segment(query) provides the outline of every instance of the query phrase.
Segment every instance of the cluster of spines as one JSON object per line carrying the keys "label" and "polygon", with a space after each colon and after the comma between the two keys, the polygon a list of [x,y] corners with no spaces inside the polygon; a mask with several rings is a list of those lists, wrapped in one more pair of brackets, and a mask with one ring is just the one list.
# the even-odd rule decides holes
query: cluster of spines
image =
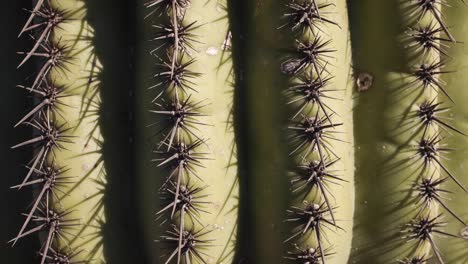
{"label": "cluster of spines", "polygon": [[[35,43],[30,50],[17,52],[22,58],[19,68],[29,61],[34,60],[35,65],[40,65],[36,73],[30,77],[30,85],[16,85],[34,96],[34,107],[21,117],[14,127],[29,126],[34,132],[32,138],[16,145],[11,148],[29,147],[34,151],[33,159],[25,166],[28,171],[22,182],[10,188],[19,190],[25,187],[33,188],[35,195],[30,209],[24,215],[26,219],[16,237],[9,241],[14,245],[19,239],[38,233],[44,233],[41,247],[38,253],[42,263],[57,264],[69,264],[90,262],[81,260],[79,255],[87,254],[89,259],[93,259],[95,255],[100,250],[101,244],[97,242],[94,250],[85,252],[80,248],[84,245],[74,243],[84,230],[91,226],[96,226],[91,221],[101,221],[95,218],[103,211],[101,199],[86,223],[82,223],[82,219],[72,219],[72,210],[63,206],[62,201],[81,183],[70,176],[66,176],[68,168],[57,163],[59,152],[67,149],[67,145],[75,143],[74,137],[70,135],[75,127],[70,127],[65,116],[70,107],[65,101],[67,97],[73,96],[71,87],[59,83],[55,76],[66,76],[69,72],[69,66],[73,64],[73,57],[82,52],[91,52],[86,62],[92,64],[91,68],[84,70],[89,74],[82,86],[76,88],[86,90],[83,94],[79,120],[77,126],[86,118],[90,118],[98,112],[99,87],[98,74],[99,62],[92,45],[92,36],[88,34],[79,36],[77,40],[82,41],[86,44],[85,48],[78,50],[62,38],[58,39],[52,35],[65,23],[73,21],[72,15],[76,14],[75,10],[67,11],[60,7],[60,2],[56,0],[38,0],[18,37],[26,35]],[[100,177],[105,175],[102,165],[102,159],[99,159],[90,171],[85,174],[84,179],[97,169]],[[98,127],[97,119],[94,119],[94,126],[86,142],[86,147],[90,140],[95,140],[99,147],[99,139],[95,138]],[[87,242],[100,239],[96,234]],[[97,152],[90,152],[79,155],[95,154]],[[91,31],[91,27],[86,27],[86,32]],[[103,179],[99,179],[96,183],[101,184]],[[99,192],[92,197],[102,196]]]}
{"label": "cluster of spines", "polygon": [[32,147],[35,153],[33,158],[26,166],[28,172],[21,183],[10,188],[19,190],[25,187],[34,187],[36,194],[30,210],[24,214],[26,219],[16,237],[9,241],[14,245],[20,239],[33,234],[40,233],[46,234],[38,254],[42,264],[49,263],[81,263],[73,260],[81,251],[69,247],[57,248],[59,240],[62,245],[67,245],[69,230],[79,226],[79,219],[69,219],[70,210],[60,209],[53,205],[57,203],[64,194],[64,187],[73,183],[72,177],[62,175],[68,168],[57,166],[54,161],[56,152],[64,148],[63,144],[72,143],[72,138],[66,134],[71,129],[57,121],[57,117],[62,115],[61,110],[65,106],[62,99],[68,96],[66,87],[57,85],[54,79],[49,78],[49,72],[54,71],[62,72],[67,70],[67,64],[69,60],[70,48],[66,45],[52,40],[53,31],[67,20],[67,12],[53,7],[48,0],[38,1],[38,2],[25,25],[18,36],[27,35],[33,40],[34,44],[31,50],[17,53],[24,57],[18,67],[18,69],[33,58],[41,62],[41,66],[29,85],[17,85],[34,95],[35,106],[16,123],[14,127],[23,126],[32,127],[35,136],[12,147],[14,149],[22,147]]}
{"label": "cluster of spines", "polygon": [[324,256],[325,257],[330,255],[330,253],[324,253],[326,254],[322,256],[323,252],[320,248],[316,248],[312,247],[306,248],[299,247],[298,245],[294,244],[294,250],[292,251],[287,252],[287,256],[285,258],[297,263],[318,264],[323,263]]}
{"label": "cluster of spines", "polygon": [[200,147],[206,144],[206,139],[200,136],[198,127],[206,125],[198,118],[205,115],[201,112],[206,105],[205,101],[195,102],[191,95],[199,89],[194,84],[194,79],[201,74],[190,69],[195,62],[194,53],[194,44],[198,41],[194,31],[198,26],[197,21],[187,22],[185,18],[185,14],[190,4],[190,0],[148,0],[145,5],[149,12],[147,18],[157,14],[159,19],[165,22],[152,26],[156,31],[151,39],[157,46],[149,52],[157,60],[156,67],[156,72],[153,76],[156,83],[149,88],[156,91],[152,101],[152,108],[149,112],[156,115],[157,121],[148,126],[157,128],[155,134],[160,140],[154,152],[158,157],[152,160],[160,167],[168,171],[160,189],[162,205],[162,209],[156,213],[158,219],[169,221],[169,228],[158,241],[167,246],[168,255],[164,263],[191,263],[196,262],[205,263],[209,257],[206,253],[206,249],[211,246],[211,240],[204,238],[210,231],[202,222],[201,213],[208,213],[203,206],[207,204],[205,191],[206,187],[197,187],[194,181],[203,181],[201,176],[197,174],[197,168],[203,167],[203,160],[208,159],[208,153],[200,152]]}
{"label": "cluster of spines", "polygon": [[[449,111],[449,107],[442,107],[442,102],[438,102],[437,97],[441,94],[454,104],[445,87],[445,83],[441,80],[441,75],[451,73],[443,69],[445,65],[444,60],[448,56],[446,50],[450,45],[457,42],[444,21],[441,12],[441,6],[446,5],[445,1],[418,0],[411,4],[411,15],[416,15],[415,25],[406,32],[407,47],[415,51],[423,63],[413,68],[412,74],[414,78],[411,84],[426,89],[432,89],[436,95],[433,99],[427,100],[419,105],[414,115],[418,123],[417,127],[421,132],[421,136],[416,144],[414,157],[422,161],[422,168],[417,182],[411,190],[415,195],[417,204],[420,209],[416,211],[416,215],[412,221],[406,224],[403,232],[407,234],[403,237],[408,241],[416,241],[416,248],[430,248],[433,254],[439,263],[444,264],[443,256],[435,242],[434,236],[457,237],[442,230],[446,223],[442,221],[443,215],[447,213],[466,227],[466,222],[445,204],[443,195],[450,193],[441,186],[450,179],[466,193],[465,188],[443,163],[444,154],[454,150],[444,146],[442,133],[449,135],[456,133],[463,135],[466,134],[447,122],[440,114]],[[404,258],[400,263],[425,263],[431,258],[425,253]],[[444,210],[438,214],[433,211],[434,205],[440,206]],[[436,54],[437,60],[429,60],[431,54]],[[429,23],[422,25],[422,19],[430,19]],[[441,172],[441,177],[435,177],[435,172]]]}
{"label": "cluster of spines", "polygon": [[[280,26],[280,30],[287,30],[296,34],[295,47],[281,64],[281,71],[285,74],[291,76],[291,85],[284,91],[293,113],[288,126],[291,151],[289,155],[296,163],[291,172],[293,176],[291,182],[294,198],[303,200],[303,205],[291,207],[288,211],[288,217],[285,221],[294,225],[294,231],[283,241],[292,245],[294,249],[287,252],[286,259],[292,260],[296,263],[325,263],[326,257],[332,254],[324,250],[324,229],[333,230],[339,230],[334,214],[335,207],[332,203],[332,195],[329,184],[339,184],[344,181],[332,167],[338,162],[339,158],[330,145],[330,141],[340,141],[334,136],[337,132],[336,128],[344,124],[334,122],[336,112],[328,105],[331,100],[338,100],[332,94],[338,90],[330,86],[333,77],[329,69],[331,65],[329,62],[336,50],[331,48],[332,40],[322,33],[324,25],[339,26],[333,19],[329,18],[330,10],[334,3],[321,3],[315,0],[308,0],[300,1],[292,0],[286,7],[284,15],[285,23]],[[302,246],[297,246],[305,243],[312,234],[315,238],[315,245],[309,244]]]}

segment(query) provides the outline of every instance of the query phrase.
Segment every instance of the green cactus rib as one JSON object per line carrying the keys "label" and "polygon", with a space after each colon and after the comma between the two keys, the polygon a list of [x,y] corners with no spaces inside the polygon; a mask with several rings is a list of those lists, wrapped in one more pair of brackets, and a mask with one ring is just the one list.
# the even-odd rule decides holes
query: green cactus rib
{"label": "green cactus rib", "polygon": [[284,241],[289,249],[285,257],[293,262],[306,261],[313,263],[345,263],[349,256],[352,233],[352,221],[354,209],[353,175],[354,169],[353,147],[352,102],[351,54],[348,37],[348,22],[346,1],[294,1],[287,2],[283,17],[284,23],[280,28],[282,34],[294,34],[295,45],[281,65],[282,72],[291,76],[290,84],[285,90],[285,96],[292,113],[288,124],[289,156],[291,160],[290,177],[293,200],[292,206],[288,211],[286,222],[291,224],[288,236]]}
{"label": "green cactus rib", "polygon": [[11,189],[22,191],[34,188],[34,201],[24,214],[25,220],[16,237],[10,241],[13,245],[27,236],[39,234],[41,241],[41,248],[37,249],[40,263],[96,263],[104,263],[100,228],[104,223],[102,196],[105,185],[105,173],[100,151],[102,143],[98,122],[99,102],[99,83],[97,79],[100,68],[99,59],[95,56],[92,44],[93,30],[85,21],[86,7],[82,1],[70,0],[52,0],[48,1],[38,1],[19,36],[30,35],[34,44],[30,50],[18,53],[23,57],[18,69],[27,63],[37,62],[39,66],[37,72],[27,85],[17,85],[35,96],[35,106],[16,123],[14,127],[25,126],[32,128],[34,132],[31,138],[19,143],[11,148],[34,147],[34,157],[27,165],[25,178]]}
{"label": "green cactus rib", "polygon": [[[455,71],[452,73],[441,77],[447,84],[449,94],[456,100],[456,104],[450,105],[450,109],[442,116],[443,120],[457,124],[457,128],[464,132],[468,131],[468,112],[463,98],[468,98],[467,88],[468,52],[467,54],[468,33],[468,7],[461,1],[453,1],[450,5],[442,7],[442,13],[451,32],[458,42],[452,45],[449,49],[445,49],[447,54],[451,59],[447,60],[446,68]],[[438,245],[446,263],[468,263],[468,234],[466,224],[461,222],[454,218],[448,217],[444,219],[447,223],[446,231],[459,237],[439,238],[435,239]],[[468,138],[460,133],[451,133],[446,142],[447,146],[452,146],[457,150],[447,154],[447,168],[455,175],[459,175],[459,180],[464,186],[468,186],[468,179],[465,168],[467,163]],[[467,194],[459,189],[459,187],[452,183],[448,183],[444,187],[450,194],[444,196],[444,201],[448,207],[455,212],[463,220],[468,221],[468,208],[466,205]]]}
{"label": "green cactus rib", "polygon": [[[146,43],[140,46],[141,72],[148,76],[137,78],[143,80],[137,84],[137,101],[142,107],[137,114],[137,153],[140,164],[137,174],[140,180],[142,203],[148,205],[141,208],[141,221],[148,230],[154,230],[147,234],[147,251],[152,253],[152,261],[167,263],[231,263],[237,222],[237,184],[236,153],[232,125],[232,69],[230,57],[230,38],[225,3],[221,1],[179,0],[157,1],[143,1],[139,17],[143,20],[141,36],[146,39]],[[151,80],[145,81],[151,75]]]}
{"label": "green cactus rib", "polygon": [[[447,47],[455,44],[454,36],[444,20],[441,9],[447,3],[434,1],[363,1],[358,4],[351,3],[351,18],[357,89],[362,84],[363,76],[371,76],[374,84],[366,91],[356,94],[355,122],[356,134],[356,152],[357,168],[355,233],[353,243],[352,261],[362,263],[394,263],[399,261],[403,263],[450,263],[441,249],[441,241],[458,236],[446,230],[446,222],[464,224],[463,216],[444,199],[446,187],[453,183],[462,193],[466,190],[459,178],[446,164],[446,158],[455,151],[445,138],[455,135],[465,136],[463,131],[442,117],[454,100],[451,87],[447,86],[443,79],[451,74],[445,63],[447,56]],[[359,22],[362,17],[369,17],[366,23]]]}
{"label": "green cactus rib", "polygon": [[[234,63],[236,72],[235,109],[235,120],[239,150],[240,190],[240,225],[236,262],[261,263],[278,263],[280,258],[284,262],[299,263],[341,263],[347,260],[350,250],[353,208],[353,138],[352,133],[350,52],[348,35],[346,2],[304,1],[231,1],[229,8],[232,21]],[[330,213],[329,206],[333,208],[333,220]]]}

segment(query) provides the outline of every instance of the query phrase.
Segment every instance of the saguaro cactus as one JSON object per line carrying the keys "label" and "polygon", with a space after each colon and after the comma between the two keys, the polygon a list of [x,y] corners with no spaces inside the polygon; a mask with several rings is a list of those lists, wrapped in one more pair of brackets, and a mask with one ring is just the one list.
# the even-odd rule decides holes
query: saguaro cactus
{"label": "saguaro cactus", "polygon": [[67,0],[63,1],[38,1],[20,33],[19,37],[31,37],[33,44],[32,49],[18,52],[23,57],[18,69],[27,63],[37,62],[37,70],[27,84],[17,85],[34,96],[34,106],[14,126],[27,126],[33,129],[33,136],[11,147],[14,149],[33,146],[34,152],[33,157],[26,166],[25,175],[19,183],[11,188],[20,191],[32,188],[35,194],[33,204],[24,214],[25,220],[21,225],[16,237],[9,241],[14,245],[25,237],[41,233],[41,248],[37,248],[40,258],[40,263],[67,262],[80,263],[91,260],[103,261],[100,227],[105,220],[103,216],[102,189],[106,181],[100,152],[101,138],[98,122],[99,106],[99,84],[98,79],[100,64],[99,60],[94,54],[92,43],[93,33],[92,29],[83,18],[86,13],[83,2]]}
{"label": "saguaro cactus", "polygon": [[148,246],[154,252],[152,261],[166,263],[228,263],[232,257],[237,222],[236,206],[237,186],[236,153],[232,125],[232,65],[230,55],[230,37],[226,12],[226,4],[222,1],[147,1],[139,3],[143,6],[139,17],[144,18],[143,43],[140,58],[152,58],[140,66],[143,73],[137,88],[139,107],[137,119],[139,134],[137,138],[137,154],[142,165],[137,174],[142,187],[141,192],[145,205],[142,209],[145,226],[153,231],[148,238]]}
{"label": "saguaro cactus", "polygon": [[[466,205],[468,177],[464,174],[468,144],[468,113],[465,109],[467,72],[468,8],[463,0],[257,0],[142,0],[130,3],[116,1],[105,14],[126,27],[98,23],[86,11],[92,7],[94,16],[110,2],[94,2],[90,0],[39,0],[31,3],[32,9],[19,35],[20,40],[31,43],[31,48],[17,52],[20,59],[18,74],[24,69],[28,74],[17,88],[33,97],[28,111],[12,122],[17,131],[33,130],[23,141],[6,143],[31,155],[17,184],[8,187],[14,192],[32,194],[33,200],[23,213],[24,222],[9,217],[6,223],[17,222],[17,231],[8,242],[17,248],[29,236],[41,241],[36,253],[30,252],[40,264],[105,263],[256,263],[343,264],[347,263],[468,264],[468,209]],[[131,37],[126,44],[108,45],[114,40],[94,41],[116,35]],[[15,255],[6,259],[11,263],[22,263],[33,256],[19,257]],[[106,67],[115,65],[123,76],[114,76],[118,71],[106,71]],[[128,99],[122,106],[108,107],[122,102],[128,92]],[[117,161],[124,163],[120,172],[114,166]],[[96,33],[90,25],[102,26]],[[120,95],[105,97],[114,91]]]}
{"label": "saguaro cactus", "polygon": [[315,260],[325,263],[325,259],[335,263],[346,262],[349,256],[354,205],[353,178],[353,132],[351,110],[352,79],[351,70],[351,51],[349,45],[347,6],[345,1],[335,1],[334,4],[320,1],[302,2],[291,1],[287,4],[283,15],[284,23],[279,29],[285,34],[295,34],[294,46],[281,65],[282,72],[290,76],[291,83],[284,92],[288,103],[292,109],[288,126],[289,132],[289,156],[292,160],[291,179],[293,198],[293,205],[288,211],[287,222],[292,223],[292,232],[284,241],[293,245],[293,249],[288,251],[288,258],[297,261],[302,259]]}
{"label": "saguaro cactus", "polygon": [[[464,241],[460,237],[460,226],[466,226],[466,215],[446,199],[453,195],[467,195],[463,181],[464,175],[456,174],[447,162],[466,137],[458,118],[449,118],[453,102],[458,100],[459,87],[449,85],[444,81],[454,70],[446,62],[462,59],[455,56],[451,59],[449,53],[460,44],[451,28],[461,27],[462,23],[449,23],[446,18],[451,17],[449,3],[433,1],[363,1],[358,4],[351,4],[352,22],[355,26],[353,39],[355,66],[358,78],[364,74],[374,77],[370,90],[357,96],[358,106],[355,111],[356,142],[357,178],[356,190],[358,194],[356,202],[357,208],[353,258],[356,262],[389,263],[397,261],[404,263],[463,263],[467,260],[455,260],[450,252],[443,249],[447,241],[458,240],[461,245]],[[456,137],[460,144],[449,145]],[[458,231],[452,232],[454,228],[445,226],[458,226]],[[363,22],[362,17],[367,17],[371,22]]]}
{"label": "saguaro cactus", "polygon": [[[259,248],[242,250],[239,255],[240,260],[243,254],[253,256],[248,260],[254,263],[271,263],[282,257],[294,263],[324,263],[327,259],[331,263],[342,263],[347,260],[350,250],[354,201],[353,182],[353,138],[351,94],[352,90],[351,55],[349,44],[347,9],[345,1],[337,1],[333,4],[322,1],[269,1],[257,8],[257,13],[252,15],[252,21],[234,35],[234,49],[237,44],[252,52],[246,51],[241,67],[245,67],[242,73],[245,80],[238,80],[246,101],[242,102],[247,109],[238,109],[238,115],[248,124],[239,124],[242,131],[250,131],[244,140],[259,142],[264,139],[285,142],[281,149],[265,143],[261,146],[250,145],[239,154],[249,156],[243,165],[250,167],[245,184],[256,190],[261,190],[261,185],[265,186],[265,194],[255,193],[251,200],[255,201],[248,210],[259,211],[254,217],[254,226],[262,231],[251,230],[251,236],[257,236]],[[274,113],[279,109],[290,114],[280,114],[289,120],[283,123],[279,117],[275,121],[275,126],[268,125],[265,117],[269,112]],[[267,167],[258,166],[265,161],[277,165],[275,174],[264,174]],[[281,189],[285,197],[290,197],[290,208],[281,210],[281,205],[288,198],[277,197],[276,189]],[[273,175],[292,184],[281,183],[279,187],[274,185],[280,180],[271,179]],[[277,207],[274,211],[270,208],[262,208],[272,200]],[[269,233],[277,228],[283,231],[278,238]],[[278,243],[284,243],[279,251],[269,252],[270,247],[278,248]],[[268,104],[257,103],[260,98],[269,98]],[[262,213],[266,215],[274,213],[276,218],[265,219]],[[239,4],[237,8],[253,9],[253,7]],[[286,163],[286,170],[280,171],[282,161]],[[246,29],[252,24],[256,24],[255,29]],[[269,150],[256,150],[268,145]],[[276,129],[276,131],[262,131],[263,125],[267,130]],[[249,31],[245,37],[243,30]],[[286,133],[280,132],[287,129]]]}

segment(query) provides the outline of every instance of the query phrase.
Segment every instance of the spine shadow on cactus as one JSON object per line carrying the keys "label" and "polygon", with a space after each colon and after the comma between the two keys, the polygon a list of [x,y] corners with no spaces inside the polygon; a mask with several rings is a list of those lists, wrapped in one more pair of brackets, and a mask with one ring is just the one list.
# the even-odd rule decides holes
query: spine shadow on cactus
{"label": "spine shadow on cactus", "polygon": [[[442,76],[442,81],[446,82],[446,86],[449,94],[454,98],[456,104],[445,103],[450,107],[449,111],[440,114],[441,118],[455,124],[457,128],[464,132],[468,132],[468,127],[466,105],[463,100],[468,96],[466,87],[467,83],[467,68],[468,59],[466,51],[466,46],[468,42],[467,26],[468,20],[468,8],[465,2],[459,1],[455,1],[448,6],[442,6],[442,13],[452,35],[454,36],[458,43],[450,44],[450,48],[445,50],[447,54],[446,64],[446,68],[454,72]],[[457,235],[457,237],[446,239],[444,237],[436,238],[436,242],[443,254],[444,260],[448,263],[468,263],[468,247],[467,243],[468,237],[468,227],[463,223],[447,215],[446,218],[450,223],[444,228],[446,232]],[[455,148],[455,150],[448,154],[445,163],[449,171],[458,178],[464,186],[468,186],[468,178],[466,175],[465,165],[467,161],[468,137],[459,133],[453,132],[451,136],[447,137],[446,142],[447,146]],[[459,186],[452,182],[448,181],[444,185],[444,189],[450,192],[449,199],[443,199],[447,196],[442,197],[445,204],[461,218],[461,220],[468,221],[468,208],[465,202],[467,198],[467,194],[460,190]]]}
{"label": "spine shadow on cactus", "polygon": [[282,92],[287,85],[287,77],[279,73],[281,61],[278,57],[278,51],[288,43],[292,43],[293,39],[291,35],[278,34],[277,28],[281,23],[281,11],[287,1],[233,1],[228,2],[232,30],[234,67],[236,80],[236,87],[234,93],[234,122],[236,126],[236,140],[238,144],[238,152],[239,184],[240,188],[239,227],[237,245],[237,250],[234,263],[276,263],[283,258],[285,252],[284,237],[285,230],[283,223],[289,198],[288,183],[286,171],[286,164],[288,153],[284,140],[285,136],[284,129],[287,117],[285,113],[286,105]]}
{"label": "spine shadow on cactus", "polygon": [[[240,226],[236,263],[277,263],[279,258],[286,262],[308,261],[312,263],[338,263],[347,259],[350,241],[353,205],[352,191],[348,192],[353,186],[352,132],[350,76],[350,58],[345,1],[341,1],[335,5],[324,1],[231,1],[230,6],[233,34],[234,62],[236,74],[235,111],[236,135],[239,147],[240,194]],[[301,204],[304,194],[308,195],[301,181],[306,164],[300,161],[305,152],[319,153],[318,147],[311,145],[324,138],[304,137],[305,131],[312,131],[308,125],[329,131],[337,141],[327,139],[339,153],[341,161],[322,159],[317,165],[311,159],[308,168],[321,170],[328,165],[330,170],[325,173],[340,183],[336,185],[323,183],[320,190],[314,189],[316,199],[307,205]],[[339,202],[340,207],[337,211],[335,220],[346,229],[344,233],[345,239],[337,239],[344,236],[331,219],[324,196],[319,198],[321,190],[326,191],[329,204]],[[307,93],[312,85],[302,85],[315,80],[316,88],[329,83],[322,91],[328,93],[322,97],[302,97],[300,91]],[[318,23],[321,30],[330,30],[319,38],[302,36],[304,23],[315,28]],[[334,137],[339,128],[345,130],[350,138]],[[292,79],[290,75],[300,75],[306,69],[317,73],[312,76],[304,75]],[[310,226],[306,223],[313,218],[311,212],[320,219],[323,226],[314,221]],[[335,173],[342,173],[348,182],[341,184],[340,177],[333,178]],[[321,143],[320,150],[324,156],[332,151]],[[323,16],[319,19],[315,13],[316,7],[323,8]],[[285,224],[285,220],[301,225],[302,229],[298,230],[293,226]],[[301,236],[304,228],[308,231],[305,239],[294,239]],[[325,72],[335,74],[333,81],[327,78]],[[330,244],[335,245],[337,254],[331,254]],[[286,215],[288,204],[298,205],[290,208],[290,216]],[[335,48],[339,50],[335,56],[328,53]],[[324,52],[317,55],[314,47]],[[327,106],[338,112],[335,116]],[[315,241],[318,236],[323,248]],[[304,117],[312,111],[310,120]],[[324,55],[319,61],[315,60],[318,55]],[[328,41],[327,37],[333,38],[334,43]],[[321,24],[331,24],[331,29]],[[332,118],[334,126],[327,122]],[[336,96],[344,101],[334,100]],[[317,108],[321,116],[316,115]],[[311,177],[315,174],[309,170]],[[318,233],[312,232],[318,228]],[[310,198],[314,196],[311,191]]]}
{"label": "spine shadow on cactus", "polygon": [[144,231],[138,223],[136,216],[138,205],[138,196],[136,192],[136,185],[132,174],[135,168],[135,162],[132,151],[134,123],[133,118],[133,100],[135,76],[134,67],[135,54],[134,53],[136,33],[136,4],[130,1],[120,0],[85,0],[88,10],[86,18],[94,29],[95,35],[93,41],[97,56],[101,61],[102,69],[97,77],[100,81],[101,107],[99,120],[103,136],[102,152],[105,159],[104,165],[107,172],[107,183],[104,192],[105,214],[106,222],[103,228],[104,252],[107,263],[149,263],[148,257],[141,242]]}
{"label": "spine shadow on cactus", "polygon": [[[463,184],[447,165],[446,157],[453,155],[454,146],[445,145],[446,137],[464,136],[464,131],[457,129],[460,126],[440,115],[450,111],[449,105],[454,101],[450,94],[451,89],[442,79],[451,74],[451,69],[446,68],[447,54],[450,46],[458,45],[449,30],[441,11],[446,2],[426,1],[363,1],[358,4],[350,2],[355,66],[357,73],[368,72],[374,76],[375,84],[367,91],[356,95],[357,106],[355,110],[356,130],[356,142],[359,147],[356,151],[357,163],[357,206],[353,259],[359,262],[388,263],[392,262],[409,263],[446,263],[446,257],[435,237],[448,240],[459,238],[458,234],[446,231],[446,225],[465,225],[466,220],[448,204],[446,197],[451,195],[446,188],[452,184],[459,187],[454,193],[465,192]],[[362,17],[368,17],[371,23],[362,23]]]}
{"label": "spine shadow on cactus", "polygon": [[235,131],[235,140],[238,147],[238,163],[239,185],[239,204],[238,208],[239,212],[238,218],[237,239],[235,244],[236,250],[233,263],[250,263],[254,259],[252,254],[253,246],[256,242],[255,236],[248,236],[245,234],[253,234],[252,228],[249,224],[249,220],[253,215],[252,209],[249,205],[248,195],[252,192],[249,191],[248,162],[250,158],[249,152],[247,148],[248,136],[244,127],[247,123],[247,109],[244,105],[245,101],[242,99],[247,97],[247,88],[244,76],[247,54],[246,52],[247,48],[245,38],[251,34],[249,24],[253,10],[248,8],[249,1],[242,1],[228,0],[227,3],[230,27],[232,36],[232,55],[234,76],[235,90],[233,97],[233,121],[236,126],[234,127]]}
{"label": "spine shadow on cactus", "polygon": [[138,15],[141,20],[137,52],[139,73],[137,84],[136,136],[137,172],[141,197],[140,219],[144,227],[151,231],[146,234],[146,250],[151,253],[150,260],[168,263],[213,262],[229,262],[232,257],[237,218],[236,198],[237,188],[235,156],[236,150],[233,137],[231,116],[232,94],[232,72],[230,60],[230,40],[224,1],[206,1],[170,0],[164,1],[140,1]]}
{"label": "spine shadow on cactus", "polygon": [[36,251],[41,264],[57,261],[64,262],[103,261],[102,249],[103,245],[101,229],[105,222],[103,197],[106,181],[106,172],[103,166],[102,151],[103,138],[100,133],[99,118],[101,112],[100,105],[99,74],[102,66],[93,49],[93,30],[85,20],[86,7],[82,1],[58,0],[36,2],[25,25],[18,36],[31,39],[32,47],[18,53],[22,58],[18,68],[37,63],[37,68],[25,84],[16,86],[34,96],[34,107],[24,114],[14,127],[26,126],[33,129],[33,134],[11,148],[15,149],[33,146],[33,158],[26,166],[24,179],[11,188],[21,192],[33,189],[34,200],[24,214],[25,219],[17,235],[9,242],[14,245],[23,238],[39,234],[41,245]]}

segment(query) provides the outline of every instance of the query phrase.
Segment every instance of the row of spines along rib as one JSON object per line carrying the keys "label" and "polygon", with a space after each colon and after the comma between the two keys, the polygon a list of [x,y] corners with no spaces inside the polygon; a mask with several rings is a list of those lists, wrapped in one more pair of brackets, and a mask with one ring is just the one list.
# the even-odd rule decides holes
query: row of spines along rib
{"label": "row of spines along rib", "polygon": [[[18,69],[26,63],[35,63],[38,67],[37,73],[33,74],[27,85],[17,85],[19,89],[24,89],[34,97],[34,107],[28,112],[16,123],[14,127],[25,126],[33,129],[33,137],[11,147],[14,149],[22,147],[32,147],[34,157],[25,164],[27,171],[25,177],[19,184],[11,187],[16,190],[23,191],[33,188],[35,195],[30,209],[24,214],[25,220],[15,238],[9,241],[13,245],[25,237],[40,234],[41,240],[41,248],[37,250],[41,264],[50,263],[85,263],[76,259],[82,252],[80,246],[68,244],[74,239],[70,232],[71,228],[75,230],[83,225],[79,219],[70,218],[73,209],[63,207],[60,200],[66,195],[65,191],[78,181],[74,177],[62,175],[70,169],[63,165],[58,165],[55,161],[56,155],[66,148],[65,144],[74,144],[73,137],[67,134],[74,129],[62,121],[58,121],[70,107],[62,101],[73,95],[69,87],[57,84],[56,77],[52,77],[51,72],[56,72],[60,75],[68,71],[68,65],[73,64],[72,57],[77,52],[68,42],[54,39],[54,32],[66,23],[72,21],[71,17],[76,10],[63,10],[55,6],[51,0],[37,0],[33,10],[28,11],[30,15],[18,37],[24,37],[32,40],[33,46],[29,51],[18,52],[22,57]],[[94,97],[98,95],[95,89],[96,76],[90,73],[88,93]],[[92,104],[93,100],[89,99],[89,102],[83,105],[88,110],[95,108]],[[89,115],[89,110],[80,112]],[[81,41],[91,41],[89,38]],[[89,140],[93,139],[91,134]]]}
{"label": "row of spines along rib", "polygon": [[[291,177],[291,189],[295,200],[303,201],[301,205],[292,206],[288,211],[286,222],[293,223],[293,231],[284,241],[290,249],[284,257],[296,263],[326,263],[326,259],[333,254],[333,248],[326,246],[326,237],[324,230],[340,231],[334,212],[337,207],[333,202],[333,194],[329,186],[335,184],[341,184],[345,181],[333,166],[339,163],[340,158],[333,150],[330,142],[348,144],[335,137],[343,123],[335,121],[340,117],[330,105],[330,101],[339,101],[344,98],[336,98],[334,94],[340,90],[333,86],[333,79],[331,67],[337,67],[330,62],[336,51],[333,47],[333,36],[328,35],[324,26],[340,27],[331,17],[335,6],[332,2],[328,3],[311,0],[305,1],[291,1],[286,5],[284,13],[284,23],[278,29],[288,34],[292,32],[296,35],[294,46],[288,53],[287,57],[281,65],[281,72],[291,76],[290,86],[285,90],[286,102],[292,109],[289,127],[290,156],[295,167],[290,170]],[[316,241],[311,240],[312,236]]]}
{"label": "row of spines along rib", "polygon": [[203,224],[202,214],[206,213],[207,196],[205,192],[206,186],[199,186],[203,180],[202,175],[197,175],[197,168],[203,167],[203,161],[208,159],[208,153],[199,151],[208,139],[202,136],[198,127],[208,125],[198,120],[204,115],[203,110],[207,103],[203,101],[197,102],[190,95],[199,91],[193,80],[202,74],[190,69],[195,62],[196,51],[193,44],[200,43],[193,31],[201,26],[195,21],[186,21],[185,15],[190,5],[190,0],[150,0],[145,3],[148,13],[146,20],[155,17],[162,23],[151,25],[155,32],[150,40],[155,46],[149,53],[156,63],[154,77],[154,85],[148,88],[154,92],[150,112],[155,115],[155,122],[149,126],[154,132],[157,142],[154,150],[156,166],[163,169],[164,175],[153,175],[159,177],[163,176],[162,183],[159,189],[161,208],[156,214],[156,219],[166,230],[156,242],[161,243],[161,248],[166,252],[158,254],[163,257],[165,263],[205,263],[210,256],[205,252],[213,243],[205,236],[212,231]]}
{"label": "row of spines along rib", "polygon": [[449,5],[442,1],[414,1],[408,5],[407,15],[411,18],[409,28],[404,32],[405,36],[403,43],[408,50],[415,55],[411,62],[419,65],[410,65],[412,69],[410,85],[415,85],[424,91],[420,94],[425,94],[424,102],[420,102],[416,109],[409,118],[416,121],[414,128],[418,138],[413,151],[414,155],[407,160],[412,163],[417,160],[422,162],[422,169],[418,171],[413,184],[409,191],[410,195],[414,196],[416,209],[412,220],[403,227],[402,237],[406,242],[414,243],[414,251],[408,256],[402,256],[398,261],[402,263],[412,263],[421,264],[433,259],[441,264],[445,263],[443,255],[436,243],[435,236],[440,236],[444,238],[457,238],[458,234],[451,234],[442,230],[446,224],[442,219],[446,215],[466,226],[465,220],[447,206],[444,196],[451,192],[443,188],[448,181],[452,181],[464,192],[468,191],[465,188],[444,164],[444,155],[454,150],[443,143],[444,137],[456,133],[466,136],[463,132],[450,124],[442,114],[450,111],[449,107],[444,106],[443,101],[455,102],[450,96],[441,76],[451,72],[443,68],[445,59],[449,59],[446,50],[451,45],[459,45],[454,36],[450,33],[449,26],[445,24],[441,6]]}

